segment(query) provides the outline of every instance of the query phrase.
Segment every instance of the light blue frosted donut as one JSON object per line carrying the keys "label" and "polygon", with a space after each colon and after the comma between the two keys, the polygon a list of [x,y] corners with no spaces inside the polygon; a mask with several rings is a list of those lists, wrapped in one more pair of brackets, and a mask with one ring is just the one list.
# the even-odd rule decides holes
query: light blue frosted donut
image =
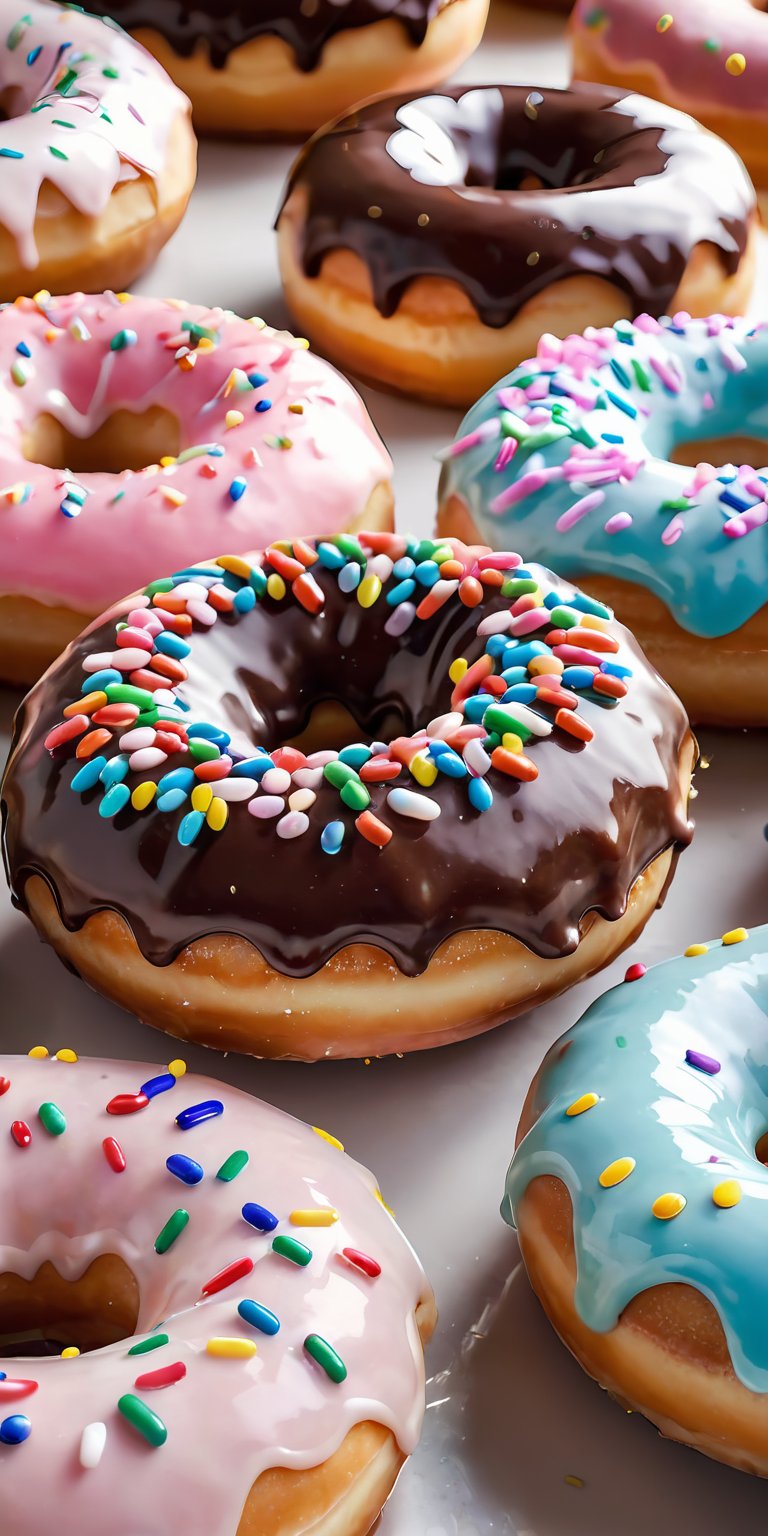
{"label": "light blue frosted donut", "polygon": [[544,335],[536,359],[515,369],[471,409],[444,460],[440,490],[441,507],[453,496],[464,503],[483,540],[497,547],[520,547],[528,559],[554,562],[570,579],[594,574],[625,580],[647,588],[666,604],[679,626],[695,635],[712,638],[733,632],[762,608],[768,598],[768,471],[743,466],[702,464],[695,470],[669,462],[672,451],[682,443],[745,435],[768,440],[768,328],[720,316],[698,321],[681,314],[658,321],[646,316],[561,341]]}
{"label": "light blue frosted donut", "polygon": [[[768,1127],[768,927],[739,939],[740,929],[722,941],[657,966],[605,994],[549,1052],[538,1075],[530,1108],[534,1122],[516,1150],[508,1173],[502,1214],[513,1226],[526,1186],[540,1174],[556,1175],[571,1194],[577,1274],[574,1301],[579,1318],[596,1333],[610,1331],[631,1299],[650,1287],[670,1281],[687,1282],[710,1299],[721,1319],[736,1376],[753,1392],[768,1393],[768,1284],[768,1169],[756,1158],[755,1145]],[[599,1175],[624,1157],[635,1163],[623,1181],[604,1188]],[[653,1213],[656,1200],[671,1193],[682,1196],[684,1208],[667,1220]],[[579,1113],[566,1112],[586,1095],[597,1100]]]}

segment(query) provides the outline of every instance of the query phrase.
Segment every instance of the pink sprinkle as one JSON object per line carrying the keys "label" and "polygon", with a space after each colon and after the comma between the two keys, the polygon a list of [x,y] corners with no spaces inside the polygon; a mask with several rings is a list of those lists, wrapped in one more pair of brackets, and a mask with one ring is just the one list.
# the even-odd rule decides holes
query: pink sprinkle
{"label": "pink sprinkle", "polygon": [[439,459],[457,457],[472,448],[492,439],[499,435],[501,428],[501,422],[496,418],[490,418],[472,432],[457,440],[446,450],[438,455]]}
{"label": "pink sprinkle", "polygon": [[723,532],[730,538],[742,537],[756,528],[764,525],[768,520],[768,508],[764,502],[744,512],[727,520],[723,526]]}
{"label": "pink sprinkle", "polygon": [[727,370],[735,374],[743,372],[747,367],[747,362],[730,337],[724,334],[720,340],[720,352],[721,358]]}
{"label": "pink sprinkle", "polygon": [[667,389],[671,392],[677,394],[681,392],[681,381],[670,363],[664,360],[660,355],[652,353],[649,360],[651,366]]}
{"label": "pink sprinkle", "polygon": [[716,467],[704,460],[696,466],[693,479],[684,493],[688,498],[693,498],[700,492],[702,488],[716,478],[717,472]]}
{"label": "pink sprinkle", "polygon": [[510,507],[541,490],[552,480],[561,477],[563,473],[563,466],[554,466],[549,469],[529,471],[490,502],[489,509],[492,513],[501,514]]}
{"label": "pink sprinkle", "polygon": [[497,402],[502,409],[517,413],[526,403],[525,391],[516,386],[499,389],[496,394]]}
{"label": "pink sprinkle", "polygon": [[653,317],[647,314],[642,314],[633,321],[636,329],[647,334],[661,334],[663,329],[657,320]]}
{"label": "pink sprinkle", "polygon": [[513,635],[518,636],[525,635],[550,624],[550,613],[547,608],[529,610],[514,618],[510,627]]}
{"label": "pink sprinkle", "polygon": [[685,526],[683,518],[680,514],[676,514],[665,527],[661,535],[661,542],[666,546],[670,546],[676,543],[685,531]]}
{"label": "pink sprinkle", "polygon": [[206,627],[212,626],[216,621],[217,616],[215,611],[205,602],[193,599],[187,602],[187,612],[191,618]]}
{"label": "pink sprinkle", "polygon": [[504,551],[489,554],[482,556],[477,560],[475,568],[479,573],[489,569],[504,570],[511,570],[520,567],[523,563],[522,558],[518,553],[511,551]]}
{"label": "pink sprinkle", "polygon": [[250,814],[259,819],[270,819],[281,815],[285,808],[285,801],[281,796],[271,795],[259,795],[248,802],[248,810]]}
{"label": "pink sprinkle", "polygon": [[602,663],[602,658],[596,654],[584,648],[566,644],[553,647],[553,655],[566,664],[574,664],[600,667]]}
{"label": "pink sprinkle", "polygon": [[574,503],[568,510],[557,519],[556,526],[557,531],[562,532],[568,531],[590,512],[600,506],[605,501],[605,492],[600,490],[595,490]]}
{"label": "pink sprinkle", "polygon": [[498,473],[505,469],[512,460],[518,448],[518,443],[516,439],[512,437],[508,437],[503,442],[496,459],[494,466],[494,471]]}
{"label": "pink sprinkle", "polygon": [[715,403],[714,398],[708,390],[704,395],[702,401],[703,407],[708,410],[714,409]]}
{"label": "pink sprinkle", "polygon": [[633,520],[631,515],[628,512],[624,511],[612,515],[607,521],[604,526],[604,531],[610,535],[615,534],[628,528],[632,525]]}

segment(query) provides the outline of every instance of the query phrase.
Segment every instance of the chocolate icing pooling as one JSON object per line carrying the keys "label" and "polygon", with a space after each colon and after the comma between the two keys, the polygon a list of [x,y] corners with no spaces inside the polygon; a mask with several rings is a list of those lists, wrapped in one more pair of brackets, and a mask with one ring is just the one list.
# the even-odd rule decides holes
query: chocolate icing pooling
{"label": "chocolate icing pooling", "polygon": [[376,309],[391,317],[410,283],[421,276],[454,280],[466,292],[484,323],[497,329],[510,322],[526,302],[554,282],[576,275],[602,277],[627,293],[632,314],[664,312],[676,292],[694,248],[709,241],[720,254],[726,274],[735,273],[745,249],[756,196],[735,153],[682,114],[643,97],[592,86],[560,90],[487,85],[480,88],[453,87],[417,98],[391,98],[362,108],[319,132],[301,151],[289,177],[281,211],[296,190],[306,198],[297,254],[308,277],[318,276],[324,257],[337,248],[351,249],[368,267]]}
{"label": "chocolate icing pooling", "polygon": [[[382,852],[351,830],[336,858],[321,852],[318,829],[284,842],[269,823],[244,815],[239,827],[184,849],[177,840],[175,815],[121,813],[108,823],[97,814],[93,792],[71,793],[72,755],[65,749],[47,752],[42,741],[66,702],[80,694],[83,656],[111,647],[116,619],[135,603],[130,598],[85,632],[28,696],[20,712],[3,792],[4,856],[15,903],[23,908],[26,876],[39,872],[51,887],[65,925],[75,930],[93,913],[109,908],[124,915],[144,956],[155,965],[168,963],[192,940],[216,933],[237,934],[255,945],[271,965],[287,975],[308,976],[348,943],[368,942],[384,949],[407,975],[420,973],[444,938],[463,930],[486,929],[512,934],[541,956],[556,957],[577,948],[580,920],[592,909],[613,920],[623,913],[633,881],[662,850],[687,845],[691,830],[680,804],[678,758],[688,727],[682,706],[646,661],[633,638],[617,623],[611,629],[621,643],[616,660],[633,671],[628,695],[611,709],[585,699],[579,708],[596,733],[586,749],[559,731],[535,744],[538,779],[526,783],[498,774],[491,809],[479,816],[469,805],[464,786],[441,774],[428,793],[441,804],[439,822],[429,824],[393,817],[385,805],[386,786],[371,786],[373,809],[398,830]],[[213,719],[230,731],[235,752],[276,745],[302,730],[314,705],[327,698],[344,702],[363,731],[379,736],[409,731],[450,707],[449,663],[460,654],[472,663],[485,648],[476,632],[480,616],[510,606],[496,589],[478,610],[450,603],[399,638],[385,632],[391,610],[383,601],[366,610],[316,564],[326,603],[318,614],[266,598],[236,626],[225,616],[195,640],[180,693],[198,718]],[[339,795],[325,782],[318,789],[319,826],[339,815]],[[536,567],[528,568],[566,601],[576,589]]]}
{"label": "chocolate icing pooling", "polygon": [[389,17],[401,22],[414,46],[422,44],[431,21],[445,0],[301,0],[211,0],[196,0],[194,5],[178,0],[110,0],[104,5],[96,0],[89,8],[98,14],[113,16],[126,30],[151,29],[164,37],[179,56],[191,56],[200,41],[205,42],[213,68],[224,68],[231,53],[244,44],[268,35],[280,36],[293,51],[298,67],[306,73],[318,67],[325,45],[332,36],[349,29],[358,29]]}

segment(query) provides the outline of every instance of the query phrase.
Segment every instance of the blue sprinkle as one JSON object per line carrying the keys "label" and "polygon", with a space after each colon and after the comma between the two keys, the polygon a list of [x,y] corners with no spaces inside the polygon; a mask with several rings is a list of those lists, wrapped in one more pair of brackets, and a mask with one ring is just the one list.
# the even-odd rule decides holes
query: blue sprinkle
{"label": "blue sprinkle", "polygon": [[431,588],[439,578],[440,573],[440,569],[437,563],[432,560],[424,560],[416,566],[413,574],[416,580],[423,586],[427,588]]}
{"label": "blue sprinkle", "polygon": [[345,593],[349,593],[355,590],[358,586],[360,582],[362,573],[360,565],[351,561],[344,564],[344,568],[340,570],[338,578],[338,584],[341,591]]}
{"label": "blue sprinkle", "polygon": [[537,656],[551,656],[550,648],[542,642],[533,641],[525,644],[513,646],[508,644],[505,648],[504,661],[506,665],[526,665]]}
{"label": "blue sprinkle", "polygon": [[484,694],[469,697],[464,704],[464,715],[466,723],[471,724],[476,724],[481,722],[488,705],[490,695]]}
{"label": "blue sprinkle", "polygon": [[535,701],[537,694],[536,686],[530,683],[519,682],[508,688],[503,696],[498,702],[505,703],[511,701],[516,701],[521,703],[530,704]]}
{"label": "blue sprinkle", "polygon": [[505,636],[501,634],[488,636],[485,648],[487,654],[493,657],[497,657],[501,656],[509,642]]}
{"label": "blue sprinkle", "polygon": [[338,853],[342,845],[345,833],[345,827],[342,821],[337,820],[327,823],[321,835],[321,850],[327,854],[334,855]]}
{"label": "blue sprinkle", "polygon": [[163,631],[154,638],[155,649],[159,652],[179,660],[186,658],[190,653],[191,649],[190,645],[180,637],[168,631]]}
{"label": "blue sprinkle", "polygon": [[231,741],[230,734],[207,722],[198,722],[188,727],[188,736],[192,739],[198,739],[209,740],[219,747],[228,746]]}
{"label": "blue sprinkle", "polygon": [[231,482],[228,493],[230,498],[233,502],[239,501],[244,494],[247,488],[247,482],[245,478],[241,476],[237,476]]}
{"label": "blue sprinkle", "polygon": [[759,504],[760,499],[751,494],[742,487],[735,487],[724,490],[719,497],[720,502],[725,504],[738,512],[744,512]]}
{"label": "blue sprinkle", "polygon": [[116,756],[106,762],[98,777],[107,789],[125,779],[127,775],[129,767],[127,758],[123,756]]}
{"label": "blue sprinkle", "polygon": [[104,691],[107,686],[112,683],[119,683],[123,681],[122,673],[115,669],[109,668],[86,676],[80,692],[84,695],[93,691]]}
{"label": "blue sprinkle", "polygon": [[256,595],[254,590],[250,586],[246,586],[236,593],[234,600],[234,608],[239,614],[244,614],[252,610],[256,604]]}
{"label": "blue sprinkle", "polygon": [[371,749],[363,744],[353,743],[339,751],[339,760],[351,767],[358,769],[372,757]]}
{"label": "blue sprinkle", "polygon": [[82,510],[82,504],[69,498],[65,497],[60,506],[60,512],[66,517],[70,519],[77,518]]}
{"label": "blue sprinkle", "polygon": [[272,401],[265,398],[256,403],[255,410],[259,413],[263,413],[272,408]]}
{"label": "blue sprinkle", "polygon": [[628,389],[631,387],[632,381],[629,373],[617,358],[614,357],[610,359],[610,366],[619,383]]}
{"label": "blue sprinkle", "polygon": [[176,1123],[180,1129],[186,1131],[208,1120],[223,1115],[224,1107],[221,1101],[215,1100],[208,1100],[189,1107],[181,1112],[176,1118]]}
{"label": "blue sprinkle", "polygon": [[17,344],[16,349],[17,353],[27,358],[31,358],[31,351],[28,345],[23,340]]}
{"label": "blue sprinkle", "polygon": [[611,444],[623,444],[625,440],[622,434],[605,432],[601,434],[602,440]]}
{"label": "blue sprinkle", "polygon": [[268,754],[264,753],[254,758],[245,758],[234,764],[231,770],[232,777],[250,777],[260,780],[268,770],[274,766],[271,758]]}
{"label": "blue sprinkle", "polygon": [[180,767],[166,773],[157,783],[157,795],[163,795],[168,790],[180,788],[189,793],[196,783],[194,771],[190,768]]}
{"label": "blue sprinkle", "polygon": [[607,674],[621,678],[632,677],[632,669],[615,662],[609,661],[605,661],[601,663],[600,670]]}
{"label": "blue sprinkle", "polygon": [[4,1380],[7,1379],[7,1375],[4,1371],[0,1371],[0,1380]]}
{"label": "blue sprinkle", "polygon": [[18,160],[24,158],[23,152],[5,147],[0,148],[0,156],[11,159]]}
{"label": "blue sprinkle", "polygon": [[27,65],[32,66],[36,61],[42,51],[42,45],[37,45],[27,54]]}
{"label": "blue sprinkle", "polygon": [[130,800],[131,791],[127,785],[120,783],[114,783],[107,791],[100,803],[98,808],[100,817],[107,819],[119,813]]}
{"label": "blue sprinkle", "polygon": [[143,1084],[140,1090],[149,1100],[165,1092],[172,1090],[176,1085],[176,1080],[171,1073],[163,1073],[155,1076]]}
{"label": "blue sprinkle", "polygon": [[575,665],[571,667],[566,667],[562,675],[562,682],[565,687],[578,690],[591,687],[594,679],[594,670],[588,667]]}
{"label": "blue sprinkle", "polygon": [[386,597],[386,601],[389,606],[396,607],[402,602],[407,601],[412,595],[415,590],[416,582],[410,578],[406,578],[389,590]]}
{"label": "blue sprinkle", "polygon": [[191,810],[182,820],[177,831],[177,839],[183,847],[191,846],[201,830],[205,822],[205,814],[199,811]]}
{"label": "blue sprinkle", "polygon": [[528,678],[527,668],[522,666],[511,666],[501,671],[501,679],[510,687],[513,685],[527,682]]}
{"label": "blue sprinkle", "polygon": [[181,788],[173,788],[168,790],[158,797],[155,802],[157,809],[162,812],[171,812],[178,809],[185,804],[188,796],[186,791]]}
{"label": "blue sprinkle", "polygon": [[[456,779],[462,779],[468,776],[468,769],[462,758],[451,749],[444,753],[442,753],[435,759],[438,770],[447,776]],[[432,754],[432,745],[429,750]]]}
{"label": "blue sprinkle", "polygon": [[28,1439],[31,1433],[32,1426],[28,1416],[21,1414],[16,1414],[8,1417],[0,1423],[0,1443],[8,1445],[19,1445]]}
{"label": "blue sprinkle", "polygon": [[246,1299],[238,1304],[238,1314],[249,1325],[270,1336],[274,1336],[278,1333],[280,1326],[278,1318],[268,1309],[252,1300]]}
{"label": "blue sprinkle", "polygon": [[544,606],[551,610],[560,605],[563,601],[559,595],[559,594],[553,591],[547,594],[544,598]]}
{"label": "blue sprinkle", "polygon": [[70,786],[73,791],[83,793],[92,788],[98,783],[101,773],[107,762],[106,758],[102,756],[95,756],[88,761],[77,771],[72,780]]}
{"label": "blue sprinkle", "polygon": [[278,1225],[278,1217],[264,1207],[254,1202],[247,1202],[242,1209],[242,1215],[246,1222],[258,1230],[264,1232],[272,1232]]}
{"label": "blue sprinkle", "polygon": [[403,556],[394,563],[393,570],[393,575],[399,580],[411,577],[415,569],[415,561],[409,556]]}
{"label": "blue sprinkle", "polygon": [[493,801],[493,794],[485,779],[480,777],[470,778],[468,789],[468,796],[471,804],[478,812],[484,812],[491,808]]}
{"label": "blue sprinkle", "polygon": [[170,1173],[187,1185],[193,1186],[201,1182],[204,1177],[203,1167],[193,1159],[182,1154],[172,1154],[166,1161],[166,1167]]}
{"label": "blue sprinkle", "polygon": [[611,610],[603,604],[582,593],[576,593],[568,600],[567,605],[580,611],[597,617],[601,617],[610,620],[613,616]]}
{"label": "blue sprinkle", "polygon": [[626,415],[633,419],[637,417],[638,413],[637,408],[630,402],[625,400],[611,389],[606,388],[606,395],[611,402]]}
{"label": "blue sprinkle", "polygon": [[255,370],[247,375],[249,383],[255,388],[259,388],[268,382],[268,376]]}
{"label": "blue sprinkle", "polygon": [[340,570],[346,563],[346,556],[334,545],[327,542],[318,543],[316,550],[321,564],[327,569]]}

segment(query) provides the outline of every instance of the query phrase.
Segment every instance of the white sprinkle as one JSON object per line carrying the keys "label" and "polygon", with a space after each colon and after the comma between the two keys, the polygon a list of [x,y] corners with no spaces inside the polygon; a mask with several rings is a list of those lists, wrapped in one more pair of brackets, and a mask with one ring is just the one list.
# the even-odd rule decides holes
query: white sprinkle
{"label": "white sprinkle", "polygon": [[107,1429],[105,1424],[101,1422],[94,1422],[85,1427],[81,1437],[79,1458],[81,1466],[87,1470],[92,1470],[99,1466],[105,1448],[107,1436]]}
{"label": "white sprinkle", "polygon": [[129,672],[146,667],[149,657],[148,651],[142,648],[125,647],[119,649],[112,653],[107,664],[123,672]]}
{"label": "white sprinkle", "polygon": [[143,727],[127,731],[119,739],[119,746],[121,751],[134,752],[154,746],[156,734],[154,727]]}
{"label": "white sprinkle", "polygon": [[394,637],[398,637],[405,633],[415,619],[416,609],[414,604],[406,601],[399,604],[394,610],[384,627],[387,634]]}
{"label": "white sprinkle", "polygon": [[261,782],[263,790],[269,795],[283,795],[291,788],[291,775],[287,770],[279,767],[272,767],[262,777]]}
{"label": "white sprinkle", "polygon": [[435,820],[441,813],[441,808],[438,802],[429,797],[405,788],[395,788],[388,793],[387,802],[390,808],[398,814],[417,820],[427,822]]}
{"label": "white sprinkle", "polygon": [[129,767],[135,771],[144,771],[159,765],[167,760],[167,754],[157,747],[148,747],[134,752],[129,759]]}
{"label": "white sprinkle", "polygon": [[242,776],[216,781],[214,787],[215,795],[227,802],[237,802],[249,800],[255,795],[259,787],[258,781],[249,777]]}
{"label": "white sprinkle", "polygon": [[205,601],[207,596],[207,588],[200,582],[191,580],[186,582],[181,583],[173,588],[172,597],[184,600],[200,600]]}
{"label": "white sprinkle", "polygon": [[427,726],[427,735],[433,739],[445,739],[465,724],[463,713],[455,712],[450,712],[434,718]]}
{"label": "white sprinkle", "polygon": [[309,818],[302,811],[290,811],[279,820],[276,827],[277,835],[284,839],[292,839],[302,835],[309,829]]}
{"label": "white sprinkle", "polygon": [[285,801],[281,796],[264,794],[253,798],[248,805],[248,812],[259,819],[270,819],[281,815],[285,808]]}
{"label": "white sprinkle", "polygon": [[491,760],[480,739],[472,738],[466,744],[463,751],[464,760],[473,777],[483,777],[490,770]]}
{"label": "white sprinkle", "polygon": [[513,622],[513,616],[510,610],[491,614],[481,621],[477,630],[478,638],[509,631]]}
{"label": "white sprinkle", "polygon": [[516,701],[510,701],[507,705],[501,704],[497,706],[510,714],[510,730],[514,732],[515,722],[527,728],[535,735],[542,737],[548,736],[553,730],[552,723],[523,704]]}
{"label": "white sprinkle", "polygon": [[212,626],[216,621],[217,615],[214,609],[209,606],[207,602],[200,602],[193,600],[187,602],[187,612],[191,618],[207,627]]}
{"label": "white sprinkle", "polygon": [[323,781],[323,771],[322,766],[316,767],[305,767],[295,770],[292,776],[292,781],[298,789],[316,790]]}

